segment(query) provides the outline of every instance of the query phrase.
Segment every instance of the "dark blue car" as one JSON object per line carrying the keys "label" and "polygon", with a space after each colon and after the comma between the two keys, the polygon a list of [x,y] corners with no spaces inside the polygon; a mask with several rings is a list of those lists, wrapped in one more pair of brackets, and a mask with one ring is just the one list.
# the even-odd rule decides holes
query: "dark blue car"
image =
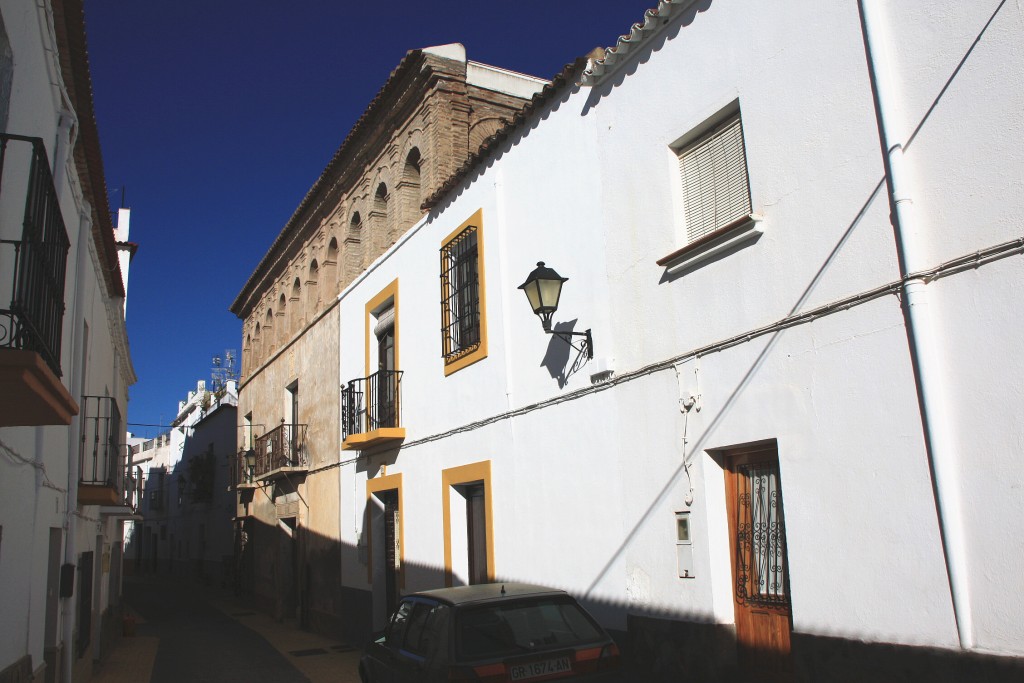
{"label": "dark blue car", "polygon": [[385,630],[367,645],[359,666],[363,683],[402,683],[442,681],[484,681],[492,683],[516,681],[622,681],[619,649],[611,638],[577,602],[564,591],[523,583],[495,583],[419,592],[403,598]]}

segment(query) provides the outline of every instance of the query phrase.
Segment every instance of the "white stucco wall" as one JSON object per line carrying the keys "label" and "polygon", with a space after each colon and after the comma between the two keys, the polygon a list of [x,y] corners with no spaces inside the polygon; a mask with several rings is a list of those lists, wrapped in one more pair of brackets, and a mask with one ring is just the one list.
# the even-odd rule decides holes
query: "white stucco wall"
{"label": "white stucco wall", "polygon": [[[405,561],[410,570],[405,590],[437,586],[443,543],[441,472],[450,467],[490,460],[496,575],[555,584],[596,602],[607,624],[621,629],[627,612],[731,624],[734,609],[720,449],[770,440],[778,445],[785,510],[794,631],[813,635],[948,648],[959,646],[904,317],[895,294],[855,301],[773,334],[755,333],[762,326],[899,281],[899,268],[857,6],[791,2],[784,13],[759,2],[713,2],[675,21],[592,88],[584,87],[548,106],[340,297],[341,383],[364,375],[365,304],[395,278],[399,279],[399,349],[405,446],[364,456],[341,467],[341,540],[354,546],[361,535],[367,476],[402,474]],[[906,148],[910,190],[930,265],[1016,238],[1022,163],[1021,63],[1019,11],[994,3],[892,8],[896,78],[906,98],[904,136],[925,120]],[[968,581],[976,650],[1024,655],[1021,600],[1007,593],[1020,566],[1020,428],[1013,416],[1024,389],[1024,371],[1014,352],[1019,330],[1015,292],[1022,268],[1018,250],[993,263],[932,281],[927,287],[937,316],[935,334],[957,447],[969,550]],[[685,244],[673,144],[737,100],[743,121],[753,211],[762,216],[762,237],[676,276],[654,263]],[[444,238],[477,210],[483,212],[488,358],[444,378],[440,351],[437,252]],[[546,352],[565,353],[560,341],[545,336],[516,288],[539,259],[569,278],[556,319],[593,329],[597,359],[561,385],[542,363]],[[694,537],[695,579],[676,576],[673,515],[689,509]],[[601,360],[619,377],[601,392],[578,397]],[[341,569],[346,586],[370,590],[364,564],[354,554]],[[557,397],[570,399],[479,426],[473,423]],[[678,399],[698,394],[700,410],[682,415]],[[691,357],[693,351],[738,335],[736,343]],[[989,106],[996,82],[1004,96]]]}
{"label": "white stucco wall", "polygon": [[[46,598],[50,529],[62,529],[60,563],[78,563],[80,553],[94,551],[99,569],[93,603],[91,654],[98,656],[99,616],[111,603],[109,574],[102,559],[122,537],[118,518],[100,514],[98,506],[74,506],[82,415],[77,416],[69,427],[14,427],[0,429],[0,443],[6,456],[0,459],[0,520],[4,532],[0,557],[0,603],[5,617],[0,621],[0,670],[30,654],[33,669],[39,672],[44,659]],[[66,95],[62,96],[48,3],[2,0],[0,7],[14,58],[14,73],[6,133],[42,138],[51,165],[56,165],[55,182],[70,247],[67,258],[60,364],[64,386],[80,406],[83,395],[111,396],[117,402],[123,426],[127,418],[127,387],[135,379],[126,345],[121,304],[107,295],[88,219],[88,207],[70,150],[62,157],[56,143]],[[4,170],[0,222],[3,239],[20,239],[27,167],[26,143],[11,142]],[[74,612],[80,590],[76,582],[74,598],[61,600],[55,638],[59,645],[64,639],[64,621],[77,619]],[[9,281],[0,287],[0,296],[10,296]],[[71,643],[64,643],[65,654],[72,650]],[[88,345],[82,332],[88,324]]]}

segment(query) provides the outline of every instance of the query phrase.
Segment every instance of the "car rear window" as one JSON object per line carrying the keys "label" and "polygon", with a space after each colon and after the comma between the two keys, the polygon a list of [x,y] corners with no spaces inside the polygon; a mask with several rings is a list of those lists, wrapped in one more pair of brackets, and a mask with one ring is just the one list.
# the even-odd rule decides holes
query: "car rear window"
{"label": "car rear window", "polygon": [[604,635],[575,601],[568,597],[510,601],[468,608],[460,611],[455,625],[458,656],[462,659],[473,659],[497,657],[582,644],[602,639]]}

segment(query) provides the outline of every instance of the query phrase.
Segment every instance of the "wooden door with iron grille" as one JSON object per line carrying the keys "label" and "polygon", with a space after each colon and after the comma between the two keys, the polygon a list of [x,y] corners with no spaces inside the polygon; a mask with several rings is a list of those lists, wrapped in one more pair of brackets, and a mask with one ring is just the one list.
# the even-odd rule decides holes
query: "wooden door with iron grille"
{"label": "wooden door with iron grille", "polygon": [[388,616],[392,614],[397,607],[400,596],[400,575],[401,567],[400,536],[399,501],[397,489],[383,492],[384,516],[385,596]]}
{"label": "wooden door with iron grille", "polygon": [[791,610],[783,503],[777,449],[770,447],[728,453],[726,461],[726,486],[733,574],[733,589],[738,659],[741,667],[765,680],[786,681],[791,678]]}

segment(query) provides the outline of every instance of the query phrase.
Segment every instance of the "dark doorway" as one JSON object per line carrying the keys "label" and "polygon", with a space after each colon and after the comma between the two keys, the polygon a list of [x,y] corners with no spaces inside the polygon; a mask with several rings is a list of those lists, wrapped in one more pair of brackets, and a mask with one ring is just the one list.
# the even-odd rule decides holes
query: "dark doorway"
{"label": "dark doorway", "polygon": [[472,585],[490,582],[487,561],[486,516],[485,499],[485,490],[483,484],[475,484],[465,487],[464,493],[466,501],[467,534],[468,556],[468,583]]}
{"label": "dark doorway", "polygon": [[400,539],[400,516],[398,490],[381,491],[380,497],[384,506],[384,545],[385,567],[385,590],[387,611],[389,615],[394,612],[400,595],[399,588],[399,579],[401,568]]}
{"label": "dark doorway", "polygon": [[77,618],[78,624],[77,657],[81,657],[86,653],[91,642],[94,552],[89,551],[80,554],[78,569],[78,603]]}

